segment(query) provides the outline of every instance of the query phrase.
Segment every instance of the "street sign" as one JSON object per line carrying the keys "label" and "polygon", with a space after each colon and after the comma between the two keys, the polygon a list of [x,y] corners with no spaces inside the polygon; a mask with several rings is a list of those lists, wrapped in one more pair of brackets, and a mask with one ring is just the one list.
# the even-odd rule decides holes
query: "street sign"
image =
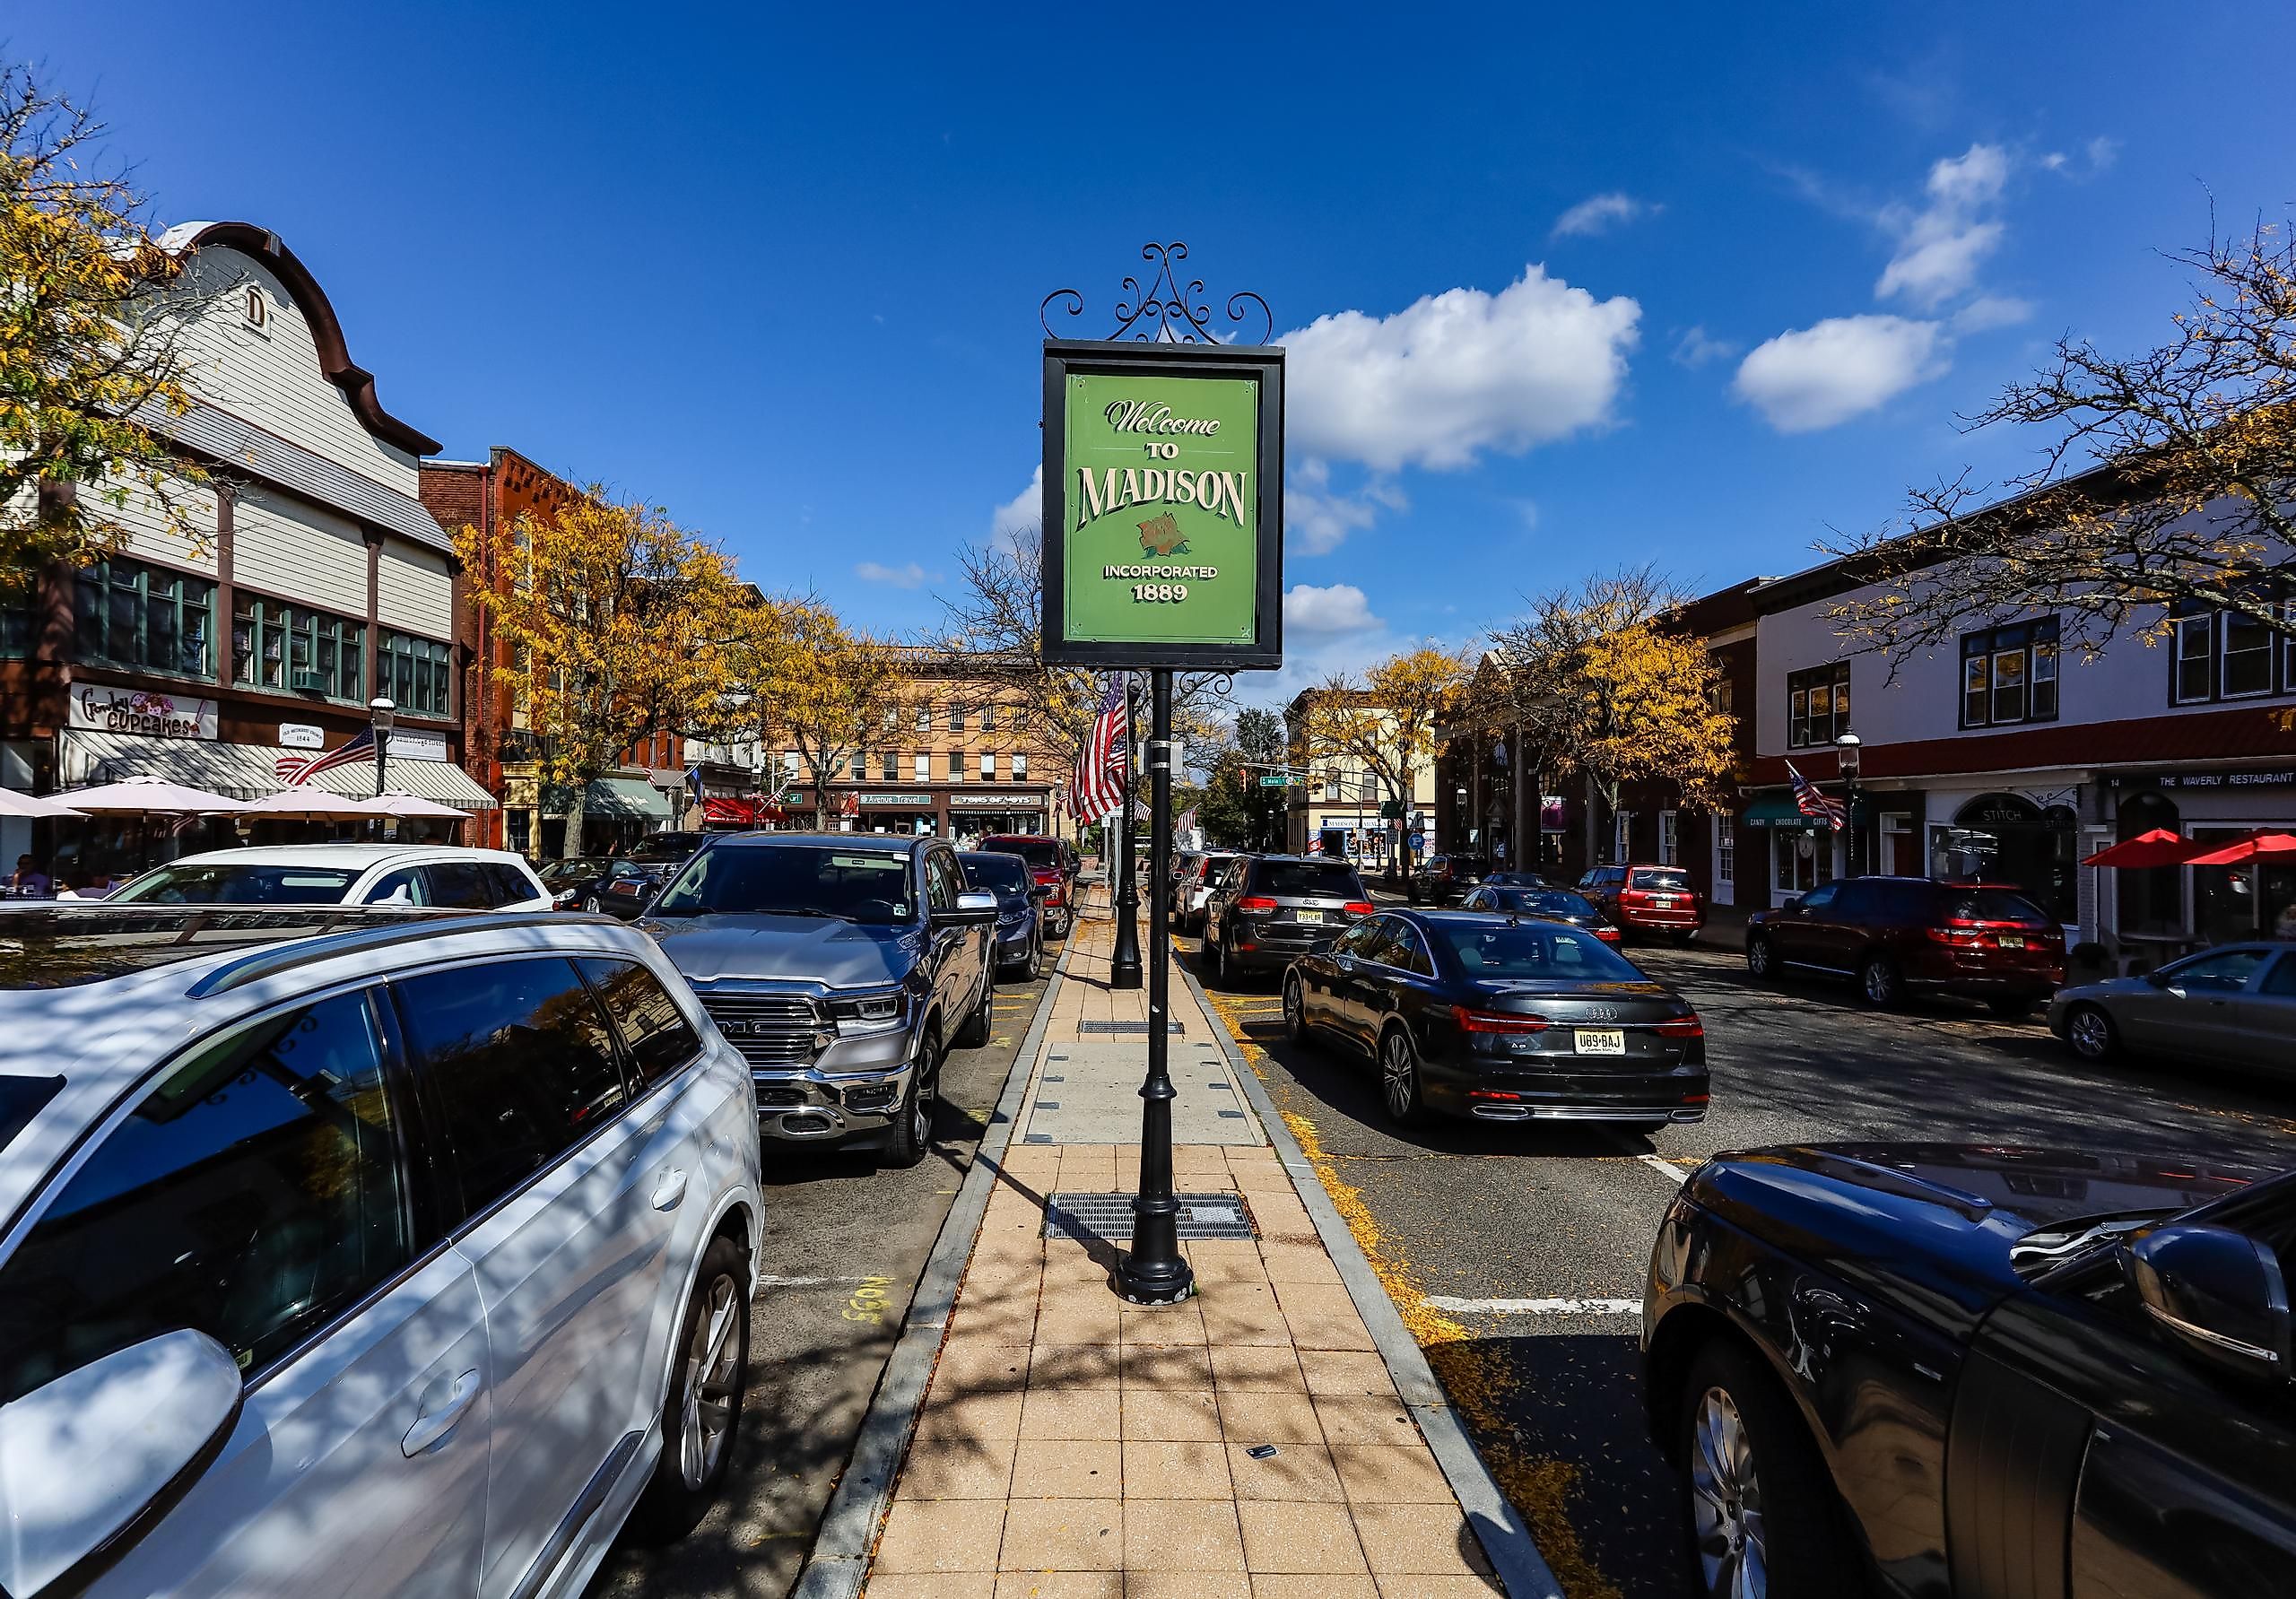
{"label": "street sign", "polygon": [[1270,788],[1281,788],[1290,786],[1304,786],[1305,779],[1300,776],[1277,773],[1263,774],[1258,780],[1259,786]]}
{"label": "street sign", "polygon": [[1400,801],[1391,800],[1381,803],[1379,813],[1381,818],[1399,820],[1405,815],[1405,808],[1404,803]]}
{"label": "street sign", "polygon": [[1278,348],[1051,341],[1044,345],[1043,650],[1048,663],[1224,670],[1281,665],[1283,353]]}
{"label": "street sign", "polygon": [[1410,849],[1415,853],[1422,851],[1424,847],[1424,834],[1414,832],[1409,835],[1408,841]]}

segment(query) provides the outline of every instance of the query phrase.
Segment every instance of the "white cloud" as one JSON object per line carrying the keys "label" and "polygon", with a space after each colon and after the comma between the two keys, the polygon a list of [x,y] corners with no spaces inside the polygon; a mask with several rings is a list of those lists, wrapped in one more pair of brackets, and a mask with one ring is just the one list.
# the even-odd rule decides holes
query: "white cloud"
{"label": "white cloud", "polygon": [[1801,432],[1830,427],[1877,407],[1907,388],[1944,372],[1950,343],[1939,323],[1883,315],[1827,318],[1806,329],[1787,331],[1754,348],[1739,366],[1733,388],[1781,432]]}
{"label": "white cloud", "polygon": [[2106,135],[2100,135],[2090,140],[2084,147],[2092,170],[2100,171],[2111,166],[2117,159],[2121,141]]}
{"label": "white cloud", "polygon": [[1287,590],[1283,596],[1283,618],[1286,633],[1321,634],[1357,633],[1383,627],[1383,622],[1370,612],[1365,594],[1360,587],[1344,583],[1324,587],[1299,584]]}
{"label": "white cloud", "polygon": [[1606,421],[1624,379],[1641,308],[1629,296],[1599,300],[1534,266],[1497,295],[1463,286],[1427,297],[1386,318],[1350,310],[1325,317],[1277,340],[1288,352],[1287,424],[1291,442],[1304,456],[1360,461],[1382,473],[1411,464],[1443,470],[1471,465],[1485,449],[1516,453]]}
{"label": "white cloud", "polygon": [[1552,227],[1551,238],[1595,236],[1648,214],[1656,214],[1662,207],[1642,201],[1622,192],[1610,192],[1593,196],[1565,211]]}
{"label": "white cloud", "polygon": [[1353,492],[1333,489],[1328,463],[1312,456],[1288,469],[1284,492],[1286,544],[1300,553],[1311,556],[1330,553],[1353,532],[1368,529],[1375,521],[1380,508],[1397,510],[1407,508],[1407,500],[1393,484],[1375,479]]}
{"label": "white cloud", "polygon": [[1966,334],[2019,324],[2030,318],[2034,309],[2031,302],[2016,297],[1987,294],[1975,298],[1953,315],[1951,324],[1955,334]]}
{"label": "white cloud", "polygon": [[864,580],[905,589],[916,589],[926,580],[927,575],[918,563],[910,562],[900,567],[890,567],[875,561],[863,561],[854,568],[856,574]]}
{"label": "white cloud", "polygon": [[1976,143],[1961,156],[1940,160],[1933,165],[1926,184],[1927,204],[1916,213],[1896,205],[1883,212],[1883,224],[1899,235],[1898,248],[1874,287],[1877,299],[1902,296],[1921,310],[1929,310],[1971,288],[1981,263],[2000,244],[2005,226],[1989,214],[2000,200],[2010,170],[2008,153],[1999,146]]}
{"label": "white cloud", "polygon": [[2043,155],[2039,161],[2043,169],[2053,172],[2063,170],[2068,164],[2070,158],[2065,152],[2051,152]]}
{"label": "white cloud", "polygon": [[1709,336],[1702,326],[1692,326],[1677,338],[1671,358],[1684,367],[1695,369],[1716,360],[1725,359],[1737,354],[1742,346],[1735,342]]}
{"label": "white cloud", "polygon": [[1042,521],[1042,466],[1040,462],[1033,471],[1028,486],[1013,500],[996,508],[992,516],[990,532],[992,540],[1010,542],[1019,534],[1037,532]]}

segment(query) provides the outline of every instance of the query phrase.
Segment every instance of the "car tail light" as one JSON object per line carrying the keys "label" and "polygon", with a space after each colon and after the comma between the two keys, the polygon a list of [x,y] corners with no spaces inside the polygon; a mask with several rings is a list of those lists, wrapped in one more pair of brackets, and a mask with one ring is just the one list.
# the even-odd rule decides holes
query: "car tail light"
{"label": "car tail light", "polygon": [[1236,902],[1235,908],[1240,912],[1272,912],[1277,908],[1277,903],[1274,898],[1257,896],[1240,897]]}
{"label": "car tail light", "polygon": [[1360,917],[1375,914],[1376,906],[1368,900],[1346,903],[1344,908],[1344,914]]}
{"label": "car tail light", "polygon": [[1681,1097],[1681,1103],[1687,1105],[1696,1104],[1700,1105],[1709,1104],[1711,1096],[1707,1092],[1687,1092]]}
{"label": "car tail light", "polygon": [[1657,1036],[1674,1038],[1703,1038],[1702,1020],[1695,1014],[1665,1020],[1657,1023],[1653,1030]]}
{"label": "car tail light", "polygon": [[1621,942],[1621,934],[1617,928],[1605,926],[1593,929],[1595,934],[1599,940],[1610,943],[1617,943]]}
{"label": "car tail light", "polygon": [[1547,1030],[1552,1024],[1546,1017],[1532,1014],[1493,1012],[1478,1011],[1455,1004],[1450,1009],[1453,1019],[1461,1029],[1469,1033],[1520,1035],[1535,1033]]}
{"label": "car tail light", "polygon": [[1517,1092],[1480,1089],[1469,1090],[1468,1098],[1472,1099],[1483,1099],[1506,1101],[1519,1101],[1523,1096]]}

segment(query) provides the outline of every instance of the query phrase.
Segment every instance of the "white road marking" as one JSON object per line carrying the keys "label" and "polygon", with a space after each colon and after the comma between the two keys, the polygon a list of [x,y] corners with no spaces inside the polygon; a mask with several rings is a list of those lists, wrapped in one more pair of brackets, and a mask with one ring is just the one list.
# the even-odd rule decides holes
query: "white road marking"
{"label": "white road marking", "polygon": [[1638,1156],[1639,1161],[1653,1169],[1658,1171],[1677,1186],[1686,1181],[1687,1172],[1659,1156],[1650,1153],[1644,1153]]}
{"label": "white road marking", "polygon": [[1619,1315],[1639,1314],[1643,1304],[1640,1299],[1595,1298],[1471,1299],[1447,1296],[1427,1296],[1422,1301],[1429,1308],[1448,1312],[1474,1314],[1588,1315]]}

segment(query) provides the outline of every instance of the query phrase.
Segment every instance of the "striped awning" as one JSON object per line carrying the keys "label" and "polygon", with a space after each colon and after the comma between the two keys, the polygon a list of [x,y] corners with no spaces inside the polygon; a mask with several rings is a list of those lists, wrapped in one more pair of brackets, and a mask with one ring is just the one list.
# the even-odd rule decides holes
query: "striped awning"
{"label": "striped awning", "polygon": [[[281,750],[216,741],[164,738],[82,729],[65,730],[65,779],[71,787],[113,782],[137,776],[152,776],[236,799],[253,801],[286,786],[274,772]],[[457,766],[448,762],[387,755],[385,776],[387,786],[473,813],[496,808],[500,803]],[[371,796],[377,790],[375,765],[371,760],[345,764],[317,774],[309,786],[351,798]]]}

